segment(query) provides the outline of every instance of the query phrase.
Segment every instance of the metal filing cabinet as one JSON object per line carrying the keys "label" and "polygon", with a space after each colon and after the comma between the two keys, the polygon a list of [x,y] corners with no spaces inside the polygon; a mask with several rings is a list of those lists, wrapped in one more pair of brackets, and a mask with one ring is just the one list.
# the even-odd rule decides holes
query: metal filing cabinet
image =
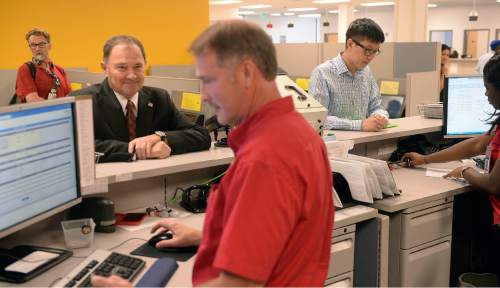
{"label": "metal filing cabinet", "polygon": [[451,247],[451,240],[453,213],[453,198],[449,197],[406,209],[401,212],[391,216],[390,233],[390,253],[389,286],[448,286],[449,282]]}
{"label": "metal filing cabinet", "polygon": [[353,277],[355,233],[356,227],[355,225],[352,225],[334,229],[332,237],[331,252],[329,268],[326,281],[325,282],[325,286],[340,287],[347,285],[347,287],[352,287]]}

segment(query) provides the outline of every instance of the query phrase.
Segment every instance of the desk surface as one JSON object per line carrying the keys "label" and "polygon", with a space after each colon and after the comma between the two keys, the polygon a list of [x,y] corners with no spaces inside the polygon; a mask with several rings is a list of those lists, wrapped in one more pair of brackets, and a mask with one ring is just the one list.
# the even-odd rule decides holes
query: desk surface
{"label": "desk surface", "polygon": [[346,130],[329,130],[325,131],[324,135],[328,135],[332,133],[336,136],[336,140],[353,140],[355,144],[370,142],[402,137],[433,132],[437,132],[442,130],[442,119],[435,119],[425,118],[422,116],[415,116],[409,117],[395,119],[391,119],[388,121],[392,124],[398,125],[398,127],[388,128],[378,132],[344,131]]}
{"label": "desk surface", "polygon": [[[422,204],[467,192],[472,190],[471,186],[458,183],[448,179],[425,176],[427,170],[419,168],[399,168],[392,171],[393,175],[398,188],[402,190],[401,195],[380,200],[376,200],[373,204],[370,204],[371,207],[387,212],[395,212],[399,211]],[[458,166],[459,162],[450,162],[443,165],[449,165],[449,168]]]}
{"label": "desk surface", "polygon": [[96,165],[96,178],[99,180],[106,179],[108,183],[113,183],[165,175],[216,166],[230,164],[234,157],[234,155],[230,148],[211,148],[210,150],[171,156],[166,159],[142,160],[133,162],[105,163]]}
{"label": "desk surface", "polygon": [[[148,228],[132,232],[117,227],[116,232],[108,234],[104,233],[96,233],[93,248],[83,248],[74,250],[74,256],[39,276],[26,283],[20,284],[19,286],[31,287],[38,286],[47,286],[59,277],[68,273],[82,261],[88,255],[92,253],[94,249],[103,249],[107,250],[129,239],[129,240],[112,251],[127,254],[145,242],[151,235]],[[26,244],[59,248],[65,248],[64,243],[64,237],[59,225],[52,225],[51,229],[45,229],[35,237],[31,231],[24,231],[1,240],[1,247],[9,247],[21,244]],[[376,217],[378,213],[376,209],[359,205],[340,210],[335,213],[335,221],[334,228],[338,228],[358,223]],[[192,272],[195,257],[183,262],[178,262],[179,268],[168,283],[168,286],[191,286]],[[184,223],[193,227],[201,228],[203,225],[203,214],[194,214],[179,220]],[[145,257],[139,257],[146,261],[146,267],[135,279],[135,281],[139,280],[156,259]],[[16,284],[0,282],[0,286],[16,286]]]}

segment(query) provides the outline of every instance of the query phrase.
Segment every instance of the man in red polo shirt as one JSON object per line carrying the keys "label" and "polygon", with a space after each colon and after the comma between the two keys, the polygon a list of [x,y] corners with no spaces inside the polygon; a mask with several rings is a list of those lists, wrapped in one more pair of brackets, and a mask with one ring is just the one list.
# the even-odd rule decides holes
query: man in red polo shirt
{"label": "man in red polo shirt", "polygon": [[[275,82],[277,64],[274,46],[266,33],[256,25],[242,21],[235,20],[217,23],[205,30],[190,47],[196,58],[196,72],[201,81],[201,98],[213,107],[221,124],[230,124],[236,127],[229,135],[229,144],[235,153],[235,159],[218,186],[211,189],[202,233],[170,219],[158,222],[151,231],[171,230],[174,239],[158,242],[157,247],[178,246],[200,244],[193,270],[193,284],[211,286],[323,286],[327,273],[329,263],[334,211],[332,196],[332,176],[324,143],[302,116],[296,111],[291,97],[281,97]],[[127,284],[117,277],[108,278],[93,277],[93,286],[117,286]]]}
{"label": "man in red polo shirt", "polygon": [[[16,94],[19,98],[19,102],[33,102],[60,97],[64,97],[71,92],[71,86],[64,69],[62,67],[55,64],[50,60],[49,53],[51,46],[49,33],[43,30],[35,28],[29,31],[26,35],[26,39],[30,48],[33,57],[31,62],[25,63],[18,69],[16,84]],[[34,68],[34,78],[29,64]]]}

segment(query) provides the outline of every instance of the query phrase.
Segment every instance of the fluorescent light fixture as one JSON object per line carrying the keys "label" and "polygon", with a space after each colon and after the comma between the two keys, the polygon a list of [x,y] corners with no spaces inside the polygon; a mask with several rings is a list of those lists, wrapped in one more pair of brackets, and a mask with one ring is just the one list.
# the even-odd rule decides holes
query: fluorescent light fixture
{"label": "fluorescent light fixture", "polygon": [[209,1],[209,4],[212,5],[220,5],[235,4],[243,2],[240,0],[212,0],[214,1]]}
{"label": "fluorescent light fixture", "polygon": [[429,8],[435,8],[439,5],[432,3],[430,3],[426,6]]}
{"label": "fluorescent light fixture", "polygon": [[240,15],[252,15],[257,14],[253,11],[238,11],[237,14]]}
{"label": "fluorescent light fixture", "polygon": [[289,11],[298,12],[311,11],[318,10],[318,8],[312,7],[302,7],[300,8],[291,8],[287,10]]}
{"label": "fluorescent light fixture", "polygon": [[255,5],[249,5],[239,7],[242,9],[261,9],[268,8],[272,7],[272,5],[266,4],[259,4]]}
{"label": "fluorescent light fixture", "polygon": [[[328,13],[333,14],[339,14],[340,10],[329,10]],[[359,12],[358,11],[357,9],[353,9],[354,14],[355,12]]]}
{"label": "fluorescent light fixture", "polygon": [[362,3],[360,4],[361,6],[370,7],[387,6],[390,6],[395,5],[395,2],[370,2],[368,3]]}
{"label": "fluorescent light fixture", "polygon": [[349,0],[314,0],[313,3],[322,4],[341,3],[347,3],[351,1]]}
{"label": "fluorescent light fixture", "polygon": [[296,13],[288,12],[284,12],[283,15],[286,16],[294,16],[295,14]]}
{"label": "fluorescent light fixture", "polygon": [[281,16],[281,13],[272,13],[269,15],[276,17]]}
{"label": "fluorescent light fixture", "polygon": [[298,17],[309,18],[320,18],[321,16],[321,14],[300,14],[302,15],[298,15]]}

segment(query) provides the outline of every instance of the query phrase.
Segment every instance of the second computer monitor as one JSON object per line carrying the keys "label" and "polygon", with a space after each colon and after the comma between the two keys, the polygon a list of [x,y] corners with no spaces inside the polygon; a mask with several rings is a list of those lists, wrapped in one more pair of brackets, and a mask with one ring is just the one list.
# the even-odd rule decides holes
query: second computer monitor
{"label": "second computer monitor", "polygon": [[444,119],[443,124],[444,132],[444,136],[448,138],[456,138],[471,137],[483,134],[489,130],[491,126],[488,121],[495,110],[485,95],[485,88],[482,76],[461,76],[457,77],[451,77],[447,78],[445,87],[444,110]]}

